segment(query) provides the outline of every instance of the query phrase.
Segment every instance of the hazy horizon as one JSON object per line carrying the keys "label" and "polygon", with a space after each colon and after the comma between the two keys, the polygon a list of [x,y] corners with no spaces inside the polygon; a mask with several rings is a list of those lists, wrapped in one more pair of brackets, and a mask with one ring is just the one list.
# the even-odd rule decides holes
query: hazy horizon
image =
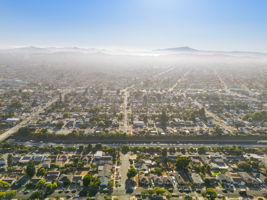
{"label": "hazy horizon", "polygon": [[187,1],[183,0],[176,1],[172,0],[158,0],[154,1],[148,0],[124,1],[120,0],[104,1],[98,1],[96,2],[79,0],[74,3],[71,1],[51,1],[51,0],[39,2],[31,0],[20,1],[16,0],[12,1],[2,0],[0,10],[0,21],[1,29],[0,36],[2,40],[0,43],[1,48],[21,46],[62,47],[116,48],[123,49],[156,49],[173,48],[183,46],[187,46],[201,50],[214,51],[234,51],[267,52],[266,42],[267,28],[267,16],[266,12],[267,6],[267,2],[262,0],[251,1],[247,0],[228,1],[209,0],[195,1],[191,0]]}
{"label": "hazy horizon", "polygon": [[0,199],[35,199],[124,200],[185,200],[252,199],[263,200],[267,198],[267,37],[267,0],[84,0],[0,0],[0,187]]}

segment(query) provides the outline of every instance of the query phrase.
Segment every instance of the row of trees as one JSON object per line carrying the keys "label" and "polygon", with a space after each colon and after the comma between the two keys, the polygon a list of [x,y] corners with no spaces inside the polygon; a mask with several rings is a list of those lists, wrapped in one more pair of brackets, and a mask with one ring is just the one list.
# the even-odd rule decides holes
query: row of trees
{"label": "row of trees", "polygon": [[[260,154],[267,153],[267,148],[248,148],[235,146],[223,147],[209,147],[203,146],[196,148],[190,147],[192,148],[187,148],[171,147],[167,148],[157,147],[134,146],[124,145],[121,147],[109,147],[104,145],[98,144],[95,145],[89,144],[86,146],[79,146],[78,148],[74,147],[52,146],[41,146],[43,147],[21,145],[13,143],[4,143],[4,142],[0,144],[0,151],[3,153],[17,153],[21,154],[25,153],[26,154],[33,151],[37,150],[42,153],[47,153],[58,154],[64,152],[74,152],[78,151],[82,154],[86,155],[90,152],[95,152],[98,150],[102,150],[109,153],[111,155],[117,156],[118,152],[121,151],[124,153],[131,151],[135,153],[139,152],[148,153],[152,153],[150,154],[157,153],[162,154],[163,151],[166,151],[170,153],[174,153],[179,152],[183,154],[187,152],[203,154],[207,152],[221,152],[225,154],[238,155],[242,155],[243,152],[250,153],[256,153]],[[12,167],[12,155],[8,155],[8,165]]]}
{"label": "row of trees", "polygon": [[162,196],[168,194],[168,191],[164,188],[158,187],[154,187],[156,188],[144,190],[140,193],[145,196],[145,195],[154,196]]}
{"label": "row of trees", "polygon": [[16,195],[16,190],[8,190],[4,192],[0,192],[0,199],[3,200],[9,200],[13,199]]}
{"label": "row of trees", "polygon": [[53,193],[58,186],[58,183],[55,181],[51,183],[47,183],[45,179],[43,178],[39,180],[36,184],[36,185],[31,182],[27,183],[26,188],[29,189],[38,189],[46,192],[45,193],[45,194],[49,194]]}
{"label": "row of trees", "polygon": [[[171,195],[170,194],[165,188],[158,187],[154,187],[156,188],[142,190],[141,195],[145,196],[156,197],[160,197],[165,196],[169,199]],[[210,200],[215,200],[218,195],[215,188],[207,188],[205,192],[202,193],[203,196]],[[182,199],[187,200],[192,200],[193,198],[189,196],[186,196]]]}

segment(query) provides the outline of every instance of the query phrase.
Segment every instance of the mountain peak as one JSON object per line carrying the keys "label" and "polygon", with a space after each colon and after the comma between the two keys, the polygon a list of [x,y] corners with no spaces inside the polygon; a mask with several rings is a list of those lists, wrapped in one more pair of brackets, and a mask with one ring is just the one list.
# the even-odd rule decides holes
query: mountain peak
{"label": "mountain peak", "polygon": [[186,52],[195,51],[199,51],[197,50],[187,46],[182,46],[182,47],[168,48],[164,49],[160,49],[160,50],[167,51],[188,51]]}

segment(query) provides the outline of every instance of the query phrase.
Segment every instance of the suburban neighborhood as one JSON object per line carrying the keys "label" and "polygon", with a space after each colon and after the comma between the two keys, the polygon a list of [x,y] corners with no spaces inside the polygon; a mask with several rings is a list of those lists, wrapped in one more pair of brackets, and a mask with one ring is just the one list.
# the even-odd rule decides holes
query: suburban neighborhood
{"label": "suburban neighborhood", "polygon": [[132,146],[124,145],[120,147],[105,146],[100,144],[74,147],[52,146],[30,146],[7,143],[2,143],[0,163],[1,169],[0,176],[1,198],[16,199],[119,199],[204,199],[230,199],[254,197],[263,198],[267,197],[267,156],[266,148],[245,148],[232,146],[226,147],[213,147],[183,148],[171,147],[167,148]]}

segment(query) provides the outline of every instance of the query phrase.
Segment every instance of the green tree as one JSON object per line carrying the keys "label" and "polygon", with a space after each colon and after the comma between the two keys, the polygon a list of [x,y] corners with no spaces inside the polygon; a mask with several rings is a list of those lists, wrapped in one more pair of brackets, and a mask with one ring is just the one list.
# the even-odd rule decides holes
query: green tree
{"label": "green tree", "polygon": [[154,169],[154,173],[158,175],[158,176],[162,176],[163,170],[161,167],[157,167]]}
{"label": "green tree", "polygon": [[13,162],[12,155],[10,154],[8,154],[7,160],[8,168],[11,168],[13,166]]}
{"label": "green tree", "polygon": [[32,128],[26,127],[21,127],[18,131],[18,135],[20,135],[24,137],[25,137],[32,134],[34,130]]}
{"label": "green tree", "polygon": [[92,144],[88,144],[87,148],[86,146],[86,151],[87,153],[91,152],[93,147],[92,148]]}
{"label": "green tree", "polygon": [[86,187],[88,186],[91,181],[92,181],[93,177],[91,174],[88,174],[84,176],[83,181],[83,186]]}
{"label": "green tree", "polygon": [[185,156],[178,156],[178,157],[176,161],[176,166],[177,170],[183,170],[187,169],[189,165],[191,160],[190,159],[189,157]]}
{"label": "green tree", "polygon": [[156,187],[153,189],[156,194],[161,196],[168,191],[164,188],[158,187]]}
{"label": "green tree", "polygon": [[267,122],[267,111],[258,111],[254,112],[255,113],[245,115],[244,119],[249,121],[258,122]]}
{"label": "green tree", "polygon": [[0,192],[0,199],[3,200],[9,200],[13,199],[16,195],[16,190],[9,190],[5,192]]}
{"label": "green tree", "polygon": [[0,190],[9,188],[11,186],[8,182],[1,180],[0,181]]}
{"label": "green tree", "polygon": [[193,197],[189,196],[185,196],[184,199],[185,200],[193,200]]}
{"label": "green tree", "polygon": [[83,186],[84,186],[86,190],[84,191],[88,191],[89,196],[95,196],[99,189],[99,187],[100,183],[98,178],[94,177],[90,174],[86,174],[88,175],[84,176],[83,181]]}
{"label": "green tree", "polygon": [[25,187],[27,188],[25,189],[30,189],[28,190],[33,189],[34,189],[35,185],[35,184],[31,181],[27,183]]}
{"label": "green tree", "polygon": [[154,187],[156,188],[145,190],[144,190],[140,193],[143,195],[147,195],[152,196],[154,195],[161,196],[163,195],[168,192],[167,191],[165,188],[158,187]]}
{"label": "green tree", "polygon": [[250,172],[251,171],[251,167],[249,163],[247,162],[242,162],[238,164],[238,168],[242,169],[247,172]]}
{"label": "green tree", "polygon": [[52,182],[54,183],[47,183],[45,186],[46,194],[50,194],[54,192],[54,191],[58,186],[56,182]]}
{"label": "green tree", "polygon": [[128,170],[127,175],[128,179],[130,179],[134,177],[138,174],[138,171],[134,168],[132,167]]}
{"label": "green tree", "polygon": [[44,168],[39,168],[37,172],[37,176],[45,176],[47,174],[47,170]]}
{"label": "green tree", "polygon": [[45,197],[45,195],[43,191],[39,190],[38,190],[34,192],[33,192],[29,198],[30,200],[34,200],[38,199],[39,200],[43,200]]}
{"label": "green tree", "polygon": [[36,187],[40,189],[41,189],[45,188],[46,184],[46,180],[44,178],[40,179],[36,184]]}
{"label": "green tree", "polygon": [[23,105],[21,101],[16,98],[13,98],[11,101],[9,106],[12,108],[17,108],[15,109],[20,108],[23,106]]}
{"label": "green tree", "polygon": [[102,150],[102,144],[96,144],[95,146],[95,150],[98,151],[98,150]]}
{"label": "green tree", "polygon": [[205,154],[208,150],[208,148],[204,146],[202,146],[198,148],[198,153],[201,154]]}
{"label": "green tree", "polygon": [[160,120],[159,118],[160,121],[160,124],[163,129],[166,129],[168,121],[168,117],[165,109],[163,110],[162,111],[162,112],[160,116]]}
{"label": "green tree", "polygon": [[124,152],[124,154],[127,153],[130,149],[129,145],[123,145],[121,150],[123,154]]}
{"label": "green tree", "polygon": [[207,188],[205,194],[205,196],[209,199],[213,200],[217,197],[217,193],[215,188]]}
{"label": "green tree", "polygon": [[205,120],[203,121],[207,121],[206,118],[206,112],[204,107],[200,109],[199,112],[200,119]]}
{"label": "green tree", "polygon": [[64,112],[66,113],[63,113],[63,118],[68,118],[69,117],[69,113],[68,112]]}
{"label": "green tree", "polygon": [[27,165],[26,169],[26,173],[29,177],[33,177],[34,176],[36,171],[34,161],[32,160],[30,160]]}
{"label": "green tree", "polygon": [[88,186],[89,196],[95,196],[97,193],[99,189],[99,182],[91,182]]}
{"label": "green tree", "polygon": [[64,123],[63,121],[59,121],[56,125],[57,129],[61,129],[63,127]]}

